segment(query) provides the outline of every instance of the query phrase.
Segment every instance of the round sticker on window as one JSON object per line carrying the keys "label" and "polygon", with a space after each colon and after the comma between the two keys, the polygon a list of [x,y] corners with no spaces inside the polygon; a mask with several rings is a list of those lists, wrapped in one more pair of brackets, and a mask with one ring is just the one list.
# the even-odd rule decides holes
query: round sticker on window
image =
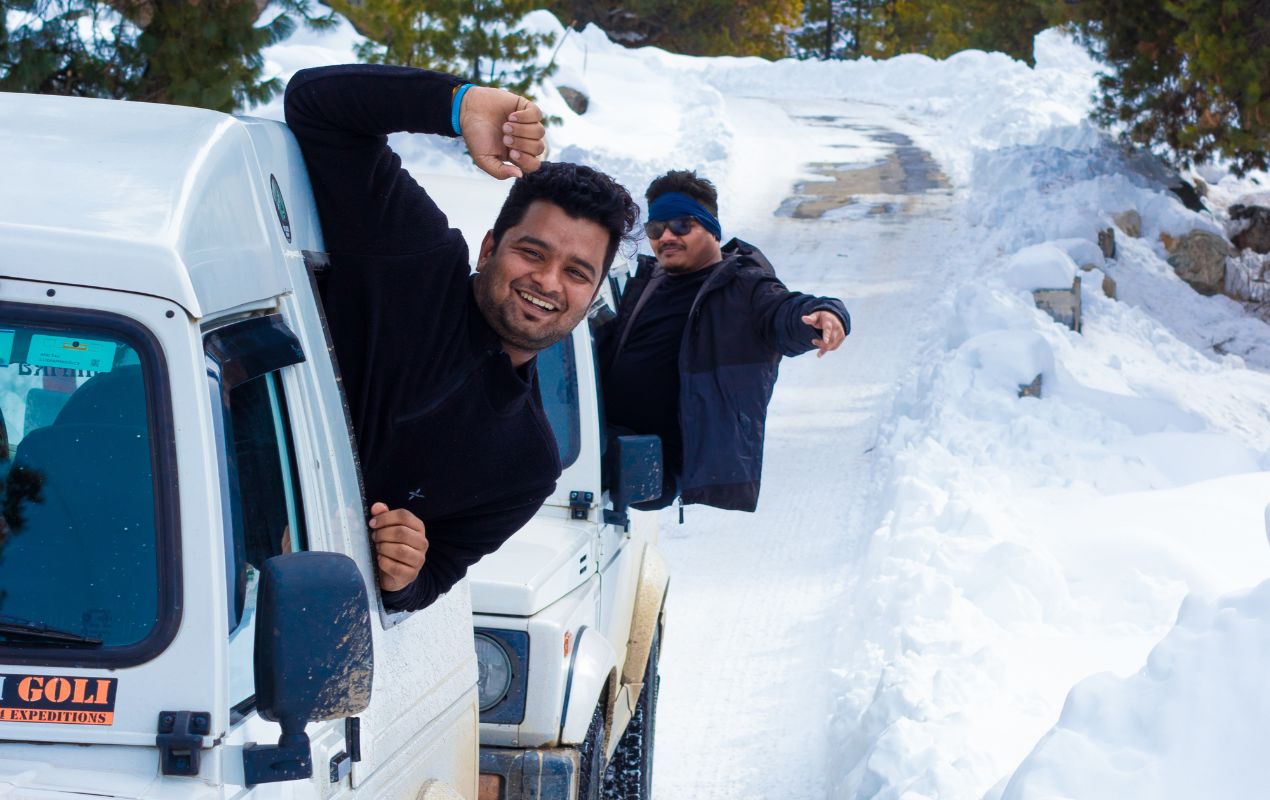
{"label": "round sticker on window", "polygon": [[274,203],[282,229],[287,241],[290,243],[292,239],[291,229],[281,190],[275,177],[271,174],[270,178],[272,194]]}

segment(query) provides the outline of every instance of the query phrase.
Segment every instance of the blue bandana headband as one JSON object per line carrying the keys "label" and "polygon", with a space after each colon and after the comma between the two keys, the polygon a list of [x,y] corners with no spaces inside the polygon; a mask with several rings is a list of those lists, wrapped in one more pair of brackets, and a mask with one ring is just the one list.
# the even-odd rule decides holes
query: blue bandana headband
{"label": "blue bandana headband", "polygon": [[648,221],[653,222],[666,221],[682,217],[692,217],[698,220],[705,229],[721,241],[721,227],[719,221],[702,205],[686,195],[676,192],[660,195],[650,203]]}

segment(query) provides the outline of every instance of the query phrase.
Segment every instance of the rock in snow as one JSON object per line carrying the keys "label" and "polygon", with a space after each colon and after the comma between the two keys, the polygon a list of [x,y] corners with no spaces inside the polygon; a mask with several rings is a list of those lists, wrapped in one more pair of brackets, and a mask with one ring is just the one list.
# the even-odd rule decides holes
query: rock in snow
{"label": "rock in snow", "polygon": [[1231,219],[1244,223],[1241,230],[1233,236],[1232,242],[1237,249],[1250,249],[1259,254],[1270,254],[1270,208],[1235,204],[1228,209]]}
{"label": "rock in snow", "polygon": [[1128,236],[1134,238],[1140,237],[1141,233],[1142,219],[1136,210],[1130,209],[1130,210],[1114,215],[1113,219],[1117,227]]}
{"label": "rock in snow", "polygon": [[1175,240],[1168,261],[1178,276],[1202,295],[1212,295],[1221,293],[1225,287],[1226,269],[1226,257],[1234,254],[1231,246],[1218,235],[1204,231],[1193,231]]}
{"label": "rock in snow", "polygon": [[1270,300],[1270,283],[1266,279],[1267,267],[1270,267],[1270,255],[1262,255],[1250,250],[1244,250],[1238,255],[1227,257],[1224,293],[1235,299],[1251,302],[1262,303]]}
{"label": "rock in snow", "polygon": [[585,114],[589,105],[589,100],[587,96],[581,92],[566,86],[558,86],[559,93],[571,110],[580,115]]}
{"label": "rock in snow", "polygon": [[1098,244],[1105,258],[1116,258],[1116,253],[1115,232],[1114,228],[1108,228],[1098,232]]}

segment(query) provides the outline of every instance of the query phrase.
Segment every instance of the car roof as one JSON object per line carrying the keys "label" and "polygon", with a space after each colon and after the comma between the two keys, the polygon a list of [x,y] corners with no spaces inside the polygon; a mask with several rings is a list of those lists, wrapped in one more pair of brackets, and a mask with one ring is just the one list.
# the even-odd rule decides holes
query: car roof
{"label": "car roof", "polygon": [[281,294],[289,289],[279,215],[272,204],[268,173],[262,172],[249,127],[280,124],[238,118],[208,110],[158,104],[8,93],[0,93],[0,252],[0,276],[141,292],[173,300],[197,317]]}

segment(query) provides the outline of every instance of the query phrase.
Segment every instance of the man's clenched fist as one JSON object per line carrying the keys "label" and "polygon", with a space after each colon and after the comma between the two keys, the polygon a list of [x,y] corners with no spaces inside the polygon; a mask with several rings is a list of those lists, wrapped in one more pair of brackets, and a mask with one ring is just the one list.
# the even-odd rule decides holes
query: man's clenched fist
{"label": "man's clenched fist", "polygon": [[466,91],[461,101],[459,122],[465,144],[476,166],[497,179],[516,178],[537,170],[540,165],[539,157],[545,150],[545,128],[542,123],[543,115],[536,105],[527,99],[503,90],[484,87],[474,87]]}
{"label": "man's clenched fist", "polygon": [[385,592],[398,591],[413,583],[423,565],[428,545],[424,524],[412,513],[404,509],[389,510],[385,503],[374,503],[371,508],[372,517],[368,524],[371,529],[371,538],[375,545],[377,570],[380,589]]}

